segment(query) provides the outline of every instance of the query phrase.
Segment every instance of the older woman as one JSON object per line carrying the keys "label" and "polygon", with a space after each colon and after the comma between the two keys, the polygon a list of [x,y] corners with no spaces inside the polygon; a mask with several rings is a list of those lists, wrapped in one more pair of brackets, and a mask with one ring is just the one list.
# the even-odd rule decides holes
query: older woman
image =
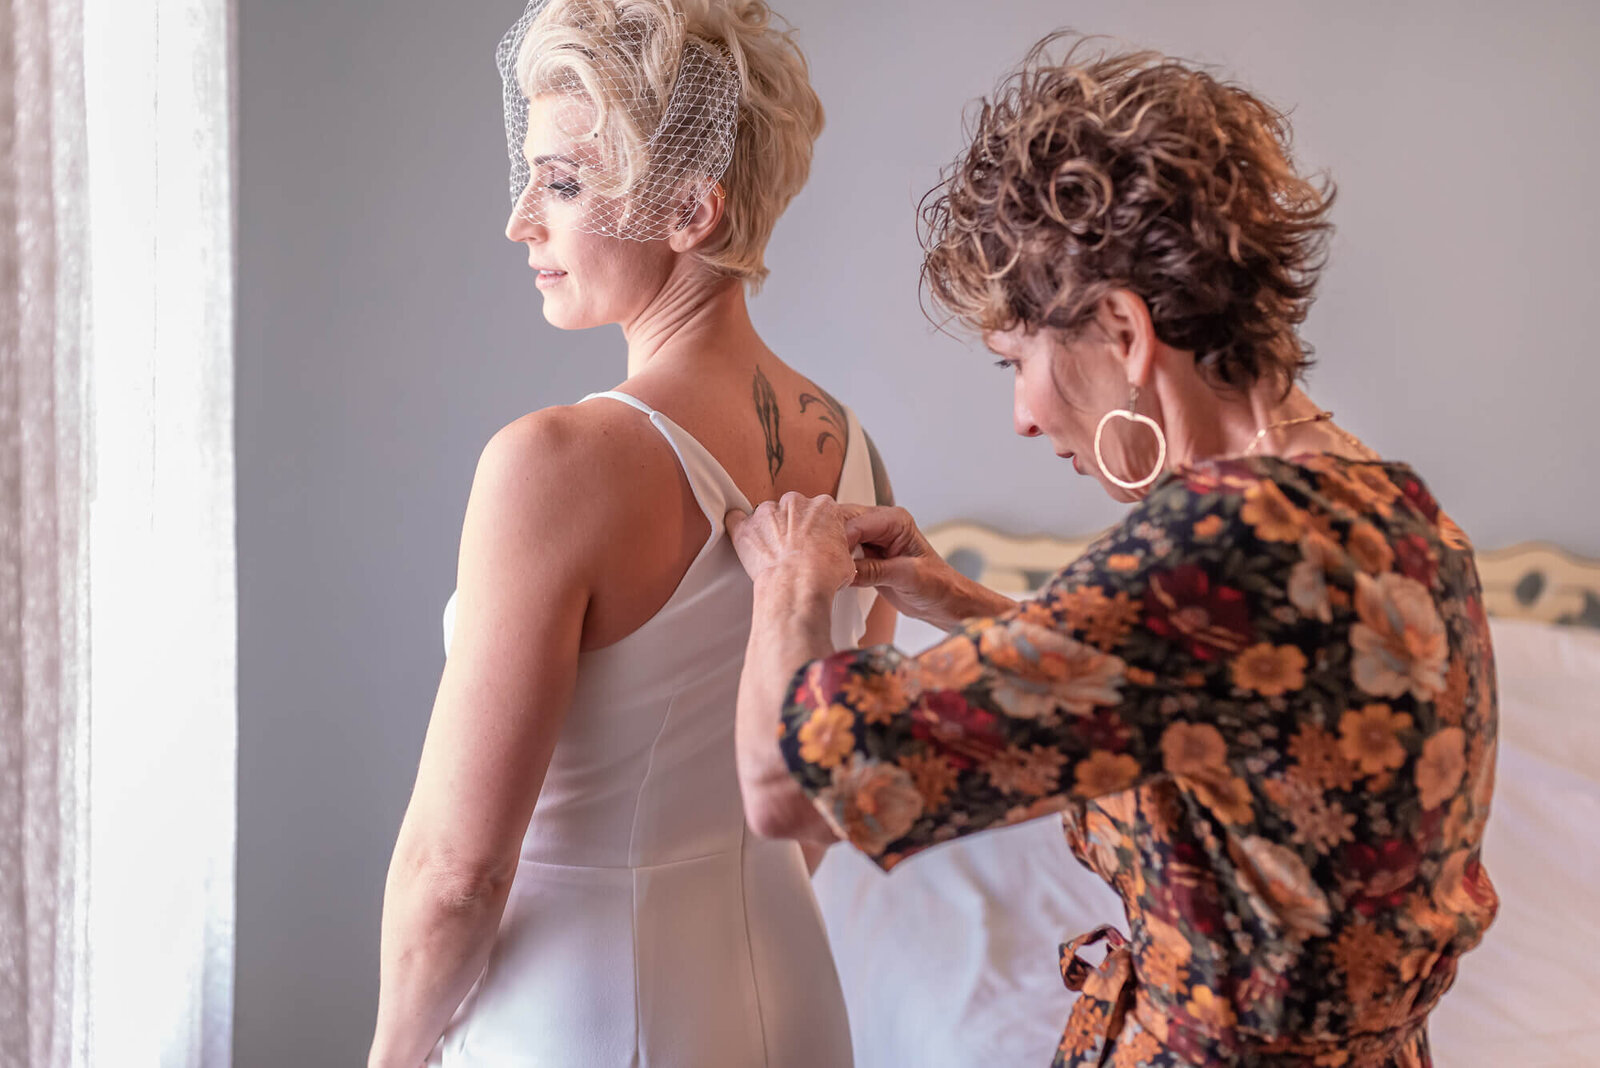
{"label": "older woman", "polygon": [[[764,247],[781,212],[803,185],[823,115],[800,52],[757,0],[536,0],[501,48],[516,205],[506,234],[526,249],[548,321],[565,330],[620,325],[629,375],[617,390],[524,417],[494,436],[479,465],[464,524],[452,638],[414,789],[391,864],[383,911],[381,993],[370,1063],[376,1066],[649,1066],[839,1068],[852,1060],[844,1005],[800,847],[750,836],[735,777],[733,707],[750,620],[750,586],[722,530],[725,512],[792,491],[870,504],[887,498],[887,485],[855,416],[766,348],[750,322],[745,295],[765,277]],[[847,591],[832,607],[832,638],[847,644],[892,635],[893,614],[868,591]]]}
{"label": "older woman", "polygon": [[[1063,1034],[1057,1065],[1419,1067],[1430,1063],[1425,1020],[1497,908],[1478,854],[1491,791],[1496,719],[1492,657],[1471,546],[1409,465],[1378,458],[1295,386],[1308,361],[1297,336],[1320,268],[1328,196],[1293,170],[1286,119],[1254,95],[1183,63],[1150,53],[1048,59],[1046,41],[983,111],[972,146],[930,203],[926,278],[936,299],[977,331],[1015,377],[1015,424],[1134,507],[1125,520],[1029,601],[1014,603],[966,580],[936,557],[903,510],[853,508],[792,496],[733,519],[735,544],[755,584],[755,619],[739,701],[741,787],[758,832],[845,837],[886,869],[940,841],[1059,811],[1073,852],[1124,899],[1129,934],[1097,929],[1062,946],[1062,977],[1082,993]],[[886,647],[833,654],[825,625],[827,601],[849,583],[875,586],[905,613],[946,626],[952,636],[917,657]],[[1109,948],[1098,968],[1076,955],[1097,940]]]}

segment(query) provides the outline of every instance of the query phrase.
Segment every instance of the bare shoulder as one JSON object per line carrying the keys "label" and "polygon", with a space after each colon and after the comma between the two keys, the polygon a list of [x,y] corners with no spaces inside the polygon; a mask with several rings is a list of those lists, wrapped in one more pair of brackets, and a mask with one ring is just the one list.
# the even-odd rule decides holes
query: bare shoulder
{"label": "bare shoulder", "polygon": [[580,557],[603,548],[604,536],[648,500],[674,462],[664,441],[641,415],[625,406],[592,403],[547,408],[525,415],[498,431],[485,446],[478,463],[468,509],[468,526],[487,539],[527,549],[534,546],[547,563],[555,556]]}
{"label": "bare shoulder", "polygon": [[480,457],[477,479],[486,479],[503,488],[527,487],[522,491],[601,502],[608,488],[617,490],[616,496],[630,496],[629,476],[647,474],[651,457],[669,459],[670,448],[642,414],[619,404],[588,404],[548,407],[521,417],[494,434]]}

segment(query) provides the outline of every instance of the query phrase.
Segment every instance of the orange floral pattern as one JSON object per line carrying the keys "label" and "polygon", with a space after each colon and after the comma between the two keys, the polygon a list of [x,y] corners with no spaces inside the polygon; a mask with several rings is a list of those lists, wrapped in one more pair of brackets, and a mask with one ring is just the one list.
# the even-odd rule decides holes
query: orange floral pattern
{"label": "orange floral pattern", "polygon": [[904,705],[906,680],[904,672],[893,672],[880,675],[858,677],[847,681],[843,694],[849,703],[869,723],[887,722],[891,713]]}
{"label": "orange floral pattern", "polygon": [[1364,775],[1376,775],[1399,768],[1407,760],[1407,750],[1401,740],[1401,734],[1411,728],[1411,717],[1403,713],[1397,713],[1385,704],[1369,704],[1361,709],[1346,712],[1340,721],[1340,744],[1343,755]]}
{"label": "orange floral pattern", "polygon": [[958,768],[947,757],[939,753],[910,752],[901,757],[898,763],[910,776],[922,797],[925,808],[938,808],[957,785],[959,778]]}
{"label": "orange floral pattern", "polygon": [[1137,779],[1140,769],[1138,762],[1126,754],[1113,754],[1102,750],[1093,753],[1077,765],[1074,792],[1085,797],[1098,797],[1126,790]]}
{"label": "orange floral pattern", "polygon": [[1305,681],[1306,656],[1302,650],[1292,645],[1275,646],[1269,643],[1261,643],[1244,651],[1231,663],[1233,679],[1237,686],[1268,696],[1278,696],[1301,688]]}
{"label": "orange floral pattern", "polygon": [[1261,480],[1246,488],[1240,515],[1244,522],[1252,527],[1257,538],[1265,542],[1297,542],[1306,524],[1305,517],[1288,499],[1279,487],[1271,480]]}
{"label": "orange floral pattern", "polygon": [[816,794],[817,807],[840,835],[872,853],[881,853],[888,844],[902,837],[913,825],[925,806],[922,797],[909,774],[898,765],[867,760],[855,753],[848,764],[835,767],[828,785]]}
{"label": "orange floral pattern", "polygon": [[816,709],[799,729],[800,751],[804,759],[821,767],[832,768],[854,750],[853,726],[856,714],[848,707],[838,704]]}
{"label": "orange floral pattern", "polygon": [[1364,574],[1357,576],[1354,600],[1359,619],[1350,629],[1349,641],[1354,651],[1352,670],[1356,684],[1364,691],[1377,696],[1396,697],[1409,691],[1418,699],[1429,699],[1444,688],[1449,649],[1449,638],[1432,593],[1418,581],[1392,571],[1373,579]]}
{"label": "orange floral pattern", "polygon": [[1459,727],[1447,727],[1429,738],[1424,744],[1416,766],[1416,781],[1419,798],[1424,808],[1430,810],[1437,808],[1455,795],[1466,769],[1464,732]]}
{"label": "orange floral pattern", "polygon": [[1072,1068],[1098,1063],[1135,1068],[1219,1068],[1242,1063],[1357,1068],[1425,1068],[1430,1058],[1421,1019],[1452,981],[1458,956],[1479,941],[1498,904],[1478,855],[1492,790],[1496,720],[1492,657],[1470,545],[1409,467],[1320,457],[1215,461],[1167,475],[1128,517],[1033,599],[999,618],[976,620],[914,659],[890,647],[844,652],[806,665],[789,689],[779,743],[796,778],[834,827],[887,870],[936,842],[1026,819],[1060,814],[1073,853],[1123,897],[1130,939],[1085,977],[1055,1063]]}
{"label": "orange floral pattern", "polygon": [[1221,732],[1211,724],[1175,722],[1166,729],[1162,737],[1161,746],[1165,770],[1176,776],[1196,778],[1226,772],[1227,746]]}

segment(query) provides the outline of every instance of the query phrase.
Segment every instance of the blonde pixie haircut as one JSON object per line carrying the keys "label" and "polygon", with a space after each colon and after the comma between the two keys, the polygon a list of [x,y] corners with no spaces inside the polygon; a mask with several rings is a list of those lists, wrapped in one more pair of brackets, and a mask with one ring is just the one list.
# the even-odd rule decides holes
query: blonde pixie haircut
{"label": "blonde pixie haircut", "polygon": [[[527,100],[552,93],[584,96],[595,109],[595,130],[620,191],[651,165],[649,140],[681,76],[692,76],[685,59],[695,55],[685,44],[705,44],[723,57],[737,75],[738,95],[731,161],[721,179],[726,193],[722,223],[694,253],[716,274],[740,279],[754,293],[769,274],[763,255],[778,218],[807,181],[815,142],[824,125],[823,107],[809,81],[808,65],[789,28],[775,25],[777,17],[763,0],[550,0],[528,28],[516,60],[516,81]],[[719,135],[711,127],[727,117],[691,113],[672,116],[675,127],[707,125],[701,136],[710,141]],[[692,128],[677,135],[696,137]]]}

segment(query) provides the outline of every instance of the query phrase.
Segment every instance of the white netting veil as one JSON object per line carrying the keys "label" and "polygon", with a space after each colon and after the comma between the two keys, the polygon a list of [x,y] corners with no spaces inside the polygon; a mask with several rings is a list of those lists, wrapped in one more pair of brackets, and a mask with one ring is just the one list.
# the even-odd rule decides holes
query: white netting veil
{"label": "white netting veil", "polygon": [[734,153],[741,79],[732,57],[722,47],[687,32],[684,17],[661,3],[640,3],[633,0],[532,0],[496,50],[503,91],[514,212],[533,223],[640,241],[663,239],[683,226],[706,195],[716,193]]}

